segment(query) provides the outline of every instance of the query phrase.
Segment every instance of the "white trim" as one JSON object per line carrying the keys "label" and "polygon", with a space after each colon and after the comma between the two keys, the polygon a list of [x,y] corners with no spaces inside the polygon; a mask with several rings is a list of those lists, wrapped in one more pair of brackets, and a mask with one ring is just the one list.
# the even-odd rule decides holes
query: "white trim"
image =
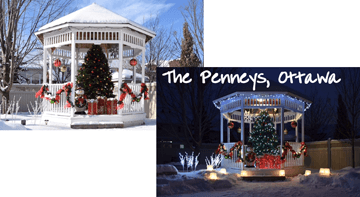
{"label": "white trim", "polygon": [[[72,32],[72,36],[71,51],[71,81],[73,84],[71,96],[71,100],[74,104],[75,102],[75,71],[75,44],[76,46],[75,39],[75,32]],[[74,109],[75,108],[71,107],[71,117],[74,117]]]}
{"label": "white trim", "polygon": [[104,24],[98,23],[100,24],[88,23],[83,23],[85,24],[79,23],[66,23],[68,24],[64,24],[52,27],[34,33],[37,37],[41,34],[47,33],[53,31],[64,28],[68,28],[72,30],[83,30],[81,29],[77,29],[77,27],[82,27],[95,28],[93,27],[100,28],[127,28],[132,29],[146,35],[151,37],[152,38],[156,36],[156,34],[157,33],[144,30],[141,29],[133,25],[127,24]]}
{"label": "white trim", "polygon": [[[121,29],[119,32],[119,37],[120,37],[118,42],[119,46],[118,64],[119,64],[118,67],[118,96],[120,100],[121,91],[120,90],[122,83],[122,75],[123,65],[122,67],[123,61],[123,33]],[[122,111],[124,110],[118,110],[118,114],[122,114]]]}
{"label": "white trim", "polygon": [[223,120],[224,122],[223,117],[223,115],[220,111],[220,126],[221,124],[220,128],[221,126],[220,131],[220,143],[223,143]]}

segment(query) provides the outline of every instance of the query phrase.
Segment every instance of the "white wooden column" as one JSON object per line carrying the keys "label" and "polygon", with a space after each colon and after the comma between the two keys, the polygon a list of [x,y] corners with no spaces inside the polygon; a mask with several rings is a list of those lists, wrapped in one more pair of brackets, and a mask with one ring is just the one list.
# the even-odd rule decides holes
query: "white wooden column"
{"label": "white wooden column", "polygon": [[[145,50],[147,49],[143,48],[142,51],[142,61],[141,65],[142,71],[142,77],[141,82],[144,83],[145,83]],[[141,99],[141,106],[143,110],[144,113],[145,111],[145,106],[144,102],[145,103],[144,99]],[[143,96],[142,94],[143,98],[145,98],[144,95]],[[150,90],[150,87],[147,88]]]}
{"label": "white wooden column", "polygon": [[[144,83],[145,83],[145,56],[146,48],[143,48],[142,51],[142,78],[141,82]],[[144,47],[145,45],[145,40],[144,42]]]}
{"label": "white wooden column", "polygon": [[274,125],[275,131],[277,134],[277,122],[275,120]]}
{"label": "white wooden column", "polygon": [[284,141],[284,109],[285,108],[281,107],[281,121],[280,130],[281,128],[280,135],[280,139],[281,137],[280,144],[280,156],[282,155],[283,151],[282,149]]}
{"label": "white wooden column", "polygon": [[50,53],[49,60],[49,84],[52,84],[52,79],[53,73],[52,75],[53,72],[52,67],[53,69],[52,63],[53,65],[52,55],[52,51],[50,47],[50,51],[49,49]]}
{"label": "white wooden column", "polygon": [[[227,143],[230,143],[230,128],[227,126]],[[227,123],[231,122],[229,120],[227,120]],[[227,124],[228,125],[228,124]]]}
{"label": "white wooden column", "polygon": [[47,80],[46,76],[47,70],[47,51],[44,45],[43,50],[43,84],[46,84],[47,83],[46,78]]}
{"label": "white wooden column", "polygon": [[220,113],[220,143],[223,143],[223,116],[221,112]]}
{"label": "white wooden column", "polygon": [[[119,44],[119,48],[118,52],[119,50],[118,63],[119,61],[118,70],[118,99],[120,99],[121,92],[120,90],[122,83],[122,73],[123,67],[122,69],[123,57],[123,34],[121,29],[119,33],[120,35],[119,41],[120,39]],[[118,110],[118,114],[121,114],[121,111],[123,110]]]}
{"label": "white wooden column", "polygon": [[[137,65],[135,66],[133,66],[133,84],[136,84],[136,69]],[[136,59],[135,56],[134,58]],[[134,52],[135,54],[135,51]]]}
{"label": "white wooden column", "polygon": [[[242,130],[241,135],[241,141],[243,145],[242,146],[242,157],[244,160],[245,154],[245,131],[244,127],[245,129],[244,122],[244,100],[245,99],[241,98],[241,132]],[[242,169],[244,169],[244,162],[242,162]]]}
{"label": "white wooden column", "polygon": [[[75,101],[75,32],[72,32],[71,47],[71,81],[73,84],[71,95],[71,100],[73,103],[74,105]],[[75,108],[71,107],[71,117],[74,117],[74,109]]]}
{"label": "white wooden column", "polygon": [[79,75],[78,74],[78,68],[79,56],[78,58],[80,51],[80,49],[78,48],[76,48],[76,56],[75,71],[75,76]]}
{"label": "white wooden column", "polygon": [[[302,136],[302,142],[304,142],[304,134],[305,124],[304,126],[305,121],[305,117],[304,114],[305,116],[305,111],[303,111],[302,114],[302,130],[301,128],[302,132],[301,130],[302,134],[301,132]],[[305,103],[303,103],[303,109],[305,109]]]}
{"label": "white wooden column", "polygon": [[[298,119],[296,119],[297,126],[295,128],[295,132],[296,142],[298,142],[298,130],[299,124],[298,123]],[[296,114],[295,117],[297,117],[297,113],[294,114]]]}

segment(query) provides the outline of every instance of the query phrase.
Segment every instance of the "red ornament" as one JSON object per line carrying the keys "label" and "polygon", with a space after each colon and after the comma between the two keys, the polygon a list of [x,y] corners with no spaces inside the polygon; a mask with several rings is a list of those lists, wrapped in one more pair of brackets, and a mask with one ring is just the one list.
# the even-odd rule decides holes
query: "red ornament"
{"label": "red ornament", "polygon": [[91,84],[88,85],[91,87]]}
{"label": "red ornament", "polygon": [[234,127],[234,123],[233,122],[229,122],[228,124],[228,128],[232,129]]}
{"label": "red ornament", "polygon": [[57,60],[54,60],[54,66],[56,67],[60,67],[61,65],[61,61],[59,59],[55,59]]}
{"label": "red ornament", "polygon": [[291,124],[292,127],[295,128],[297,127],[297,123],[294,121],[292,121]]}
{"label": "red ornament", "polygon": [[137,60],[133,58],[133,59],[130,60],[130,65],[132,66],[136,66],[137,64]]}

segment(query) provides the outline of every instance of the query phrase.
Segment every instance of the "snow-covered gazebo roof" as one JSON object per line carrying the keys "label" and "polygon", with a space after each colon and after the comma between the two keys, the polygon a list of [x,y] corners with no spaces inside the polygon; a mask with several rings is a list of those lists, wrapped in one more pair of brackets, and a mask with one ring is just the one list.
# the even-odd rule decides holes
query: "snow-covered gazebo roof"
{"label": "snow-covered gazebo roof", "polygon": [[137,23],[115,13],[95,3],[90,5],[58,19],[52,22],[47,24],[40,28],[36,35],[43,44],[43,33],[50,32],[56,30],[70,27],[74,26],[79,27],[79,26],[86,27],[106,27],[111,28],[128,27],[138,32],[146,35],[146,42],[155,36],[156,33],[148,29]]}

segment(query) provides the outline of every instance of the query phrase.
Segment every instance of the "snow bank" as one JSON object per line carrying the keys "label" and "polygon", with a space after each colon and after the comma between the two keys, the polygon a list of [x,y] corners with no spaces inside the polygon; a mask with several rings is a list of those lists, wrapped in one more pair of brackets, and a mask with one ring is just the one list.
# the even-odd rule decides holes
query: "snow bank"
{"label": "snow bank", "polygon": [[170,165],[157,165],[157,175],[176,175],[178,174],[178,170],[174,167],[176,166]]}
{"label": "snow bank", "polygon": [[26,128],[22,125],[17,122],[12,123],[14,122],[12,121],[4,121],[0,120],[0,130],[26,130]]}
{"label": "snow bank", "polygon": [[210,172],[203,170],[187,172],[180,173],[179,171],[177,175],[169,175],[171,176],[162,175],[157,177],[157,196],[166,195],[172,195],[187,194],[203,192],[209,192],[228,189],[232,187],[234,183],[235,184],[239,183],[240,179],[236,174],[223,174],[218,171],[211,171],[217,174],[218,180],[210,180],[209,178]]}
{"label": "snow bank", "polygon": [[343,188],[352,193],[360,193],[360,168],[356,168],[354,169],[351,167],[347,167],[337,171],[333,172],[332,171],[331,176],[327,177],[326,176],[322,176],[317,173],[309,175],[310,176],[298,175],[295,179],[294,177],[294,181],[298,181],[302,184],[309,185],[307,186],[316,188],[321,187],[328,187]]}

